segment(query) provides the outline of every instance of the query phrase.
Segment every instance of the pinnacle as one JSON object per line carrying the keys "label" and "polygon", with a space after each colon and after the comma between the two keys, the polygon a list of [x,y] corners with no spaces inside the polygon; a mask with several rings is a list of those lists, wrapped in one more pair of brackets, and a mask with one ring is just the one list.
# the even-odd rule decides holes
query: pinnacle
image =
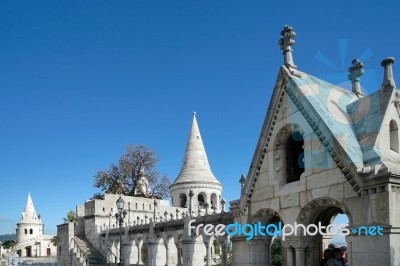
{"label": "pinnacle", "polygon": [[218,180],[215,177],[211,170],[203,143],[198,125],[196,117],[196,112],[193,112],[193,117],[192,124],[189,135],[187,143],[183,161],[180,172],[174,183],[183,183],[194,182],[215,183],[220,184]]}

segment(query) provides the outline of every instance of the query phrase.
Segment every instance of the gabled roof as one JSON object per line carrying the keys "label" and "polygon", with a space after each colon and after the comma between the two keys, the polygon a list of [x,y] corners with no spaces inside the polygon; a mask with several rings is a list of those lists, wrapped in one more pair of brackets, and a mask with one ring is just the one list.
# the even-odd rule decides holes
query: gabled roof
{"label": "gabled roof", "polygon": [[248,174],[244,190],[245,197],[241,197],[239,204],[240,209],[246,209],[247,205],[252,195],[265,154],[270,143],[270,139],[281,104],[284,95],[287,94],[297,108],[302,114],[319,139],[331,156],[357,194],[361,194],[361,190],[362,180],[358,177],[357,170],[363,167],[364,163],[363,152],[358,140],[358,136],[353,126],[352,117],[349,115],[347,107],[358,100],[357,96],[352,92],[339,87],[302,72],[281,65],[272,96],[257,145]]}
{"label": "gabled roof", "polygon": [[180,172],[178,176],[171,186],[172,187],[177,184],[198,183],[209,183],[216,184],[221,186],[221,184],[216,178],[212,172],[208,161],[206,153],[200,133],[196,118],[196,113],[193,113],[193,117],[192,124],[189,135],[187,143],[183,161]]}

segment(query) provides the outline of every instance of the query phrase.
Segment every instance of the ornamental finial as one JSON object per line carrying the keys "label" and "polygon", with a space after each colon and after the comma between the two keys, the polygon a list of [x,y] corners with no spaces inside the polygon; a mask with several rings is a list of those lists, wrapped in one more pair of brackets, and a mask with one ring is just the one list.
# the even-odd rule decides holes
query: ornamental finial
{"label": "ornamental finial", "polygon": [[352,66],[347,70],[349,71],[348,78],[352,83],[352,92],[356,94],[358,98],[362,98],[364,96],[361,90],[360,81],[359,77],[361,77],[365,72],[363,68],[364,65],[363,64],[360,60],[356,59],[353,59],[352,62]]}
{"label": "ornamental finial", "polygon": [[382,88],[385,88],[389,86],[393,88],[395,88],[396,87],[393,75],[392,64],[393,64],[395,60],[393,57],[389,57],[382,60],[381,65],[382,66],[384,67],[384,77],[382,85]]}
{"label": "ornamental finial", "polygon": [[295,44],[294,38],[296,37],[296,33],[294,32],[292,27],[285,25],[283,31],[282,29],[281,34],[283,37],[279,40],[278,44],[280,45],[280,49],[283,50],[284,59],[284,63],[287,67],[296,68],[297,68],[293,61],[292,54],[292,50],[291,46]]}

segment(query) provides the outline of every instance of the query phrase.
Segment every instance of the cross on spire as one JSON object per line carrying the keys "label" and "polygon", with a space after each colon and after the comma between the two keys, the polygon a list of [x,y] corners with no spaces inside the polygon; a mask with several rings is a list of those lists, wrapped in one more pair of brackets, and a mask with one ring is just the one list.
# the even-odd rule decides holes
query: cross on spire
{"label": "cross on spire", "polygon": [[281,34],[283,37],[279,40],[278,44],[280,45],[280,49],[283,50],[284,60],[284,65],[291,68],[297,68],[293,61],[292,54],[292,50],[291,46],[295,44],[294,38],[296,37],[296,33],[294,32],[292,27],[285,25],[283,31],[282,29]]}

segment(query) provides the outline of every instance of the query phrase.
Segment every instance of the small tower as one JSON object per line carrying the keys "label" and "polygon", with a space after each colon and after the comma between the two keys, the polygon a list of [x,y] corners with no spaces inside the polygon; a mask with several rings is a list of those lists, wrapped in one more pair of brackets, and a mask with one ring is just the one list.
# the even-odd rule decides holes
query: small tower
{"label": "small tower", "polygon": [[210,167],[200,133],[196,118],[196,113],[193,113],[193,118],[192,125],[187,143],[183,161],[179,175],[174,182],[170,185],[170,189],[172,196],[172,205],[175,207],[189,207],[190,200],[189,193],[191,189],[194,193],[192,199],[192,210],[195,211],[199,209],[209,208],[220,211],[221,209],[221,201],[222,185],[216,178],[212,172]]}
{"label": "small tower", "polygon": [[16,236],[17,243],[20,243],[30,239],[37,238],[35,237],[43,235],[43,225],[40,216],[37,216],[31,197],[29,192],[24,211],[22,213],[21,220],[17,223]]}

